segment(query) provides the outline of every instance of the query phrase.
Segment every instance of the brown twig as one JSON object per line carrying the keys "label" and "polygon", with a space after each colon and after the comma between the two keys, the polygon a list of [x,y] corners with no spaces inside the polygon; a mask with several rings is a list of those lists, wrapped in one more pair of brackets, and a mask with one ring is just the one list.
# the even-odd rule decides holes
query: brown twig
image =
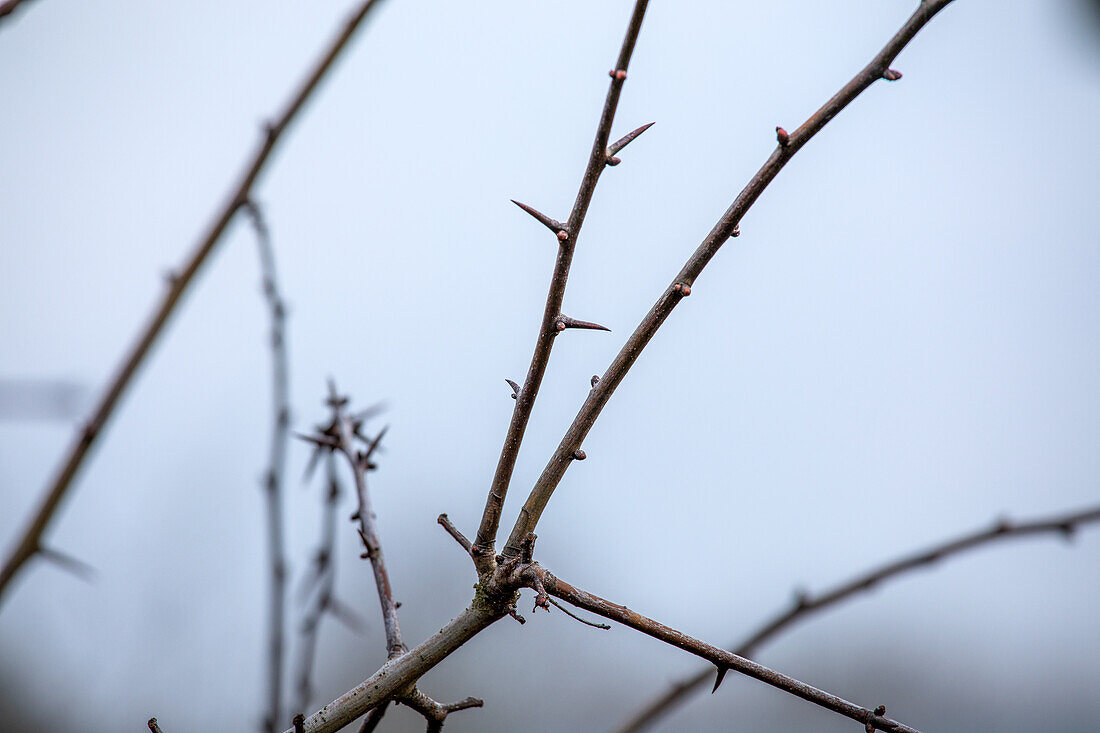
{"label": "brown twig", "polygon": [[[815,596],[799,594],[790,608],[780,613],[738,644],[730,646],[734,653],[743,657],[753,656],[761,645],[796,623],[862,592],[871,590],[884,581],[976,548],[999,541],[1037,535],[1060,534],[1068,539],[1080,526],[1100,521],[1100,506],[1055,517],[1022,522],[998,521],[991,527],[975,531],[901,558],[861,574]],[[648,728],[690,694],[705,685],[713,673],[709,668],[673,684],[669,690],[653,700],[617,729],[617,733],[637,733]]]}
{"label": "brown twig", "polygon": [[518,544],[526,535],[534,531],[545,507],[600,413],[633,364],[676,305],[690,293],[695,280],[725,242],[738,231],[738,225],[744,215],[793,155],[833,118],[862,92],[887,72],[892,61],[927,22],[953,0],[922,0],[917,10],[871,62],[792,134],[780,129],[779,145],[726,211],[628,339],[610,366],[592,390],[531,491],[514,526],[503,554],[509,557],[517,552]]}
{"label": "brown twig", "polygon": [[[561,311],[562,303],[575,246],[600,175],[614,156],[608,149],[608,141],[623,84],[649,0],[637,0],[615,66],[610,73],[611,79],[587,165],[568,222],[559,223],[523,204],[518,204],[555,233],[559,243],[558,252],[535,348],[523,386],[516,393],[516,402],[473,547],[473,558],[482,574],[494,566],[494,549],[502,509],[529,418],[546,370],[556,335],[568,325]],[[649,126],[643,126],[626,137],[632,139]],[[617,153],[629,140],[617,143]],[[604,328],[594,323],[583,327]]]}
{"label": "brown twig", "polygon": [[66,495],[86,457],[115,410],[119,401],[177,307],[185,291],[222,237],[235,214],[249,199],[252,189],[285,131],[289,128],[372,9],[379,4],[381,0],[367,0],[359,4],[275,121],[267,125],[257,150],[246,165],[240,179],[214,217],[207,232],[179,271],[170,278],[168,289],[115,374],[105,388],[95,409],[64,456],[56,475],[45,492],[38,508],[0,571],[0,598],[22,566],[40,550],[42,536]]}
{"label": "brown twig", "polygon": [[725,650],[712,646],[626,608],[579,589],[557,578],[553,574],[537,565],[530,565],[525,571],[526,576],[538,582],[548,593],[575,606],[630,627],[652,637],[700,657],[714,664],[718,670],[718,681],[729,670],[740,672],[793,695],[866,725],[869,729],[915,733],[915,729],[884,716],[885,708],[867,709]]}
{"label": "brown twig", "polygon": [[267,518],[267,539],[270,562],[268,628],[267,693],[267,711],[263,728],[270,733],[275,733],[279,728],[278,722],[282,717],[282,698],[287,569],[284,534],[283,489],[290,419],[289,390],[289,362],[286,343],[286,309],[278,289],[274,250],[268,225],[258,204],[250,199],[242,207],[251,221],[256,237],[261,271],[262,291],[269,312],[270,324],[269,341],[272,357],[272,397],[273,417],[267,468],[263,480]]}
{"label": "brown twig", "polygon": [[427,733],[437,733],[442,730],[445,721],[450,713],[477,707],[483,707],[484,702],[477,698],[469,697],[455,703],[443,704],[437,702],[415,687],[412,692],[399,698],[399,702],[408,706],[423,716],[427,722]]}
{"label": "brown twig", "polygon": [[[359,523],[358,531],[365,548],[362,558],[370,560],[380,603],[386,635],[388,656],[392,659],[404,653],[406,648],[402,641],[392,589],[376,524],[366,480],[366,472],[374,468],[371,459],[385,433],[385,428],[369,440],[361,433],[362,421],[348,416],[344,411],[349,399],[338,394],[334,384],[330,382],[328,404],[333,414],[332,422],[323,435],[335,441],[332,448],[347,459],[355,483],[358,508],[351,518]],[[356,441],[362,442],[366,448],[361,451],[356,448]]]}
{"label": "brown twig", "polygon": [[325,495],[319,546],[314,556],[311,573],[305,580],[301,590],[302,595],[306,600],[316,586],[315,598],[304,614],[300,629],[298,669],[295,687],[298,696],[292,709],[305,710],[312,693],[312,676],[319,625],[325,613],[330,612],[339,619],[344,616],[336,611],[340,607],[335,597],[335,570],[336,524],[338,502],[342,493],[333,457],[329,455],[326,461],[327,490]]}

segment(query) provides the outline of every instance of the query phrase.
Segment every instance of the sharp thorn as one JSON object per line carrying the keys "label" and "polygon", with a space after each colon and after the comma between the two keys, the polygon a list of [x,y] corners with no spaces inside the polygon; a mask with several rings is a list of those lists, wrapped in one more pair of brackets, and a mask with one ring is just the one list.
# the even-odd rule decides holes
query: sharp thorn
{"label": "sharp thorn", "polygon": [[717,672],[715,681],[712,690],[712,694],[717,691],[717,690],[723,681],[725,676],[729,669],[729,667],[723,666],[717,666]]}
{"label": "sharp thorn", "polygon": [[561,238],[560,234],[565,233],[567,239],[568,235],[564,224],[550,217],[527,205],[513,199],[512,202],[529,214]]}
{"label": "sharp thorn", "polygon": [[615,142],[608,146],[607,152],[610,166],[618,163],[612,163],[610,159],[614,156],[631,142],[638,137],[652,126],[655,122],[651,122],[637,128],[624,136]]}
{"label": "sharp thorn", "polygon": [[558,318],[555,324],[556,331],[560,332],[569,329],[578,329],[595,330],[610,331],[610,329],[597,323],[580,320],[569,317],[562,314]]}

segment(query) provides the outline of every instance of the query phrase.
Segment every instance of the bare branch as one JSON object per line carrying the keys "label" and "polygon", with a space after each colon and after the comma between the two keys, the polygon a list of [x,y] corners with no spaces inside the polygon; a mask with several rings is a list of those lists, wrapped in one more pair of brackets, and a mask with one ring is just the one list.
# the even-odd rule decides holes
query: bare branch
{"label": "bare branch", "polygon": [[334,595],[335,576],[336,522],[338,502],[342,493],[333,457],[330,453],[326,462],[327,486],[321,520],[322,524],[318,549],[315,553],[310,574],[305,578],[300,592],[305,602],[313,588],[317,588],[313,603],[307,606],[300,627],[298,667],[295,686],[297,696],[292,709],[305,710],[312,695],[312,680],[319,626],[324,614],[328,612],[337,615],[337,606]]}
{"label": "bare branch", "polygon": [[463,534],[449,519],[446,513],[439,515],[437,521],[458,543],[468,554],[471,550],[472,546],[470,541]]}
{"label": "bare branch", "polygon": [[633,51],[649,0],[637,0],[614,68],[610,73],[611,79],[597,128],[595,139],[576,199],[567,223],[558,229],[560,244],[534,351],[523,386],[519,392],[476,537],[472,555],[481,573],[490,571],[494,566],[495,544],[502,509],[523,438],[550,356],[561,315],[561,308],[574,249],[598,180],[608,161],[607,145],[619,98]]}
{"label": "bare branch", "polygon": [[267,519],[267,534],[270,574],[268,622],[267,707],[264,728],[269,733],[277,732],[282,714],[282,699],[287,567],[285,548],[283,509],[283,489],[290,420],[289,389],[289,362],[286,343],[286,309],[278,288],[274,249],[272,245],[269,228],[259,205],[250,199],[242,206],[256,234],[261,270],[262,292],[269,311],[270,327],[269,341],[272,359],[272,398],[273,414],[268,463],[263,482]]}
{"label": "bare branch", "polygon": [[568,468],[574,451],[579,448],[604,407],[633,364],[676,305],[688,294],[695,280],[723,244],[736,232],[740,220],[792,156],[834,117],[863,91],[883,76],[892,61],[926,23],[953,0],[922,0],[918,8],[903,26],[871,62],[793,133],[780,135],[780,144],[723,215],[628,339],[608,369],[590,393],[529,495],[514,526],[503,555],[514,556],[522,538],[534,531],[546,505]]}
{"label": "bare branch", "polygon": [[700,641],[622,606],[576,588],[557,578],[553,574],[537,565],[530,565],[525,572],[525,576],[536,578],[548,593],[573,605],[635,629],[647,635],[705,659],[716,666],[720,677],[728,670],[739,672],[865,725],[869,729],[915,733],[915,729],[883,716],[886,708],[868,709],[811,686],[764,666],[719,648]]}
{"label": "bare branch", "polygon": [[215,215],[208,230],[181,268],[170,280],[168,289],[115,374],[105,388],[93,412],[64,456],[56,475],[43,495],[38,508],[0,571],[0,598],[19,570],[39,550],[42,536],[66,495],[86,457],[107,424],[122,396],[180,302],[182,296],[222,237],[237,211],[248,201],[255,184],[284,133],[295,120],[372,9],[379,4],[381,0],[367,0],[360,3],[289,101],[275,122],[267,125],[257,150],[246,165],[238,182]]}
{"label": "bare branch", "polygon": [[415,710],[427,720],[427,733],[436,733],[442,730],[445,720],[450,713],[477,707],[483,707],[484,702],[477,698],[470,697],[454,703],[446,704],[440,704],[415,687],[412,693],[402,696],[398,701]]}
{"label": "bare branch", "polygon": [[[800,593],[791,608],[778,614],[741,642],[730,646],[734,653],[743,657],[753,656],[759,647],[799,621],[833,606],[851,597],[876,587],[882,582],[916,569],[932,565],[939,561],[998,541],[1041,535],[1061,535],[1068,538],[1080,526],[1100,522],[1100,506],[1055,517],[1021,522],[998,521],[992,527],[975,531],[901,558],[861,574],[813,597]],[[637,733],[648,728],[694,691],[704,686],[712,673],[709,668],[675,683],[668,691],[653,700],[617,729],[617,733]]]}
{"label": "bare branch", "polygon": [[[335,449],[347,458],[355,484],[358,508],[352,518],[359,523],[359,534],[365,547],[363,557],[370,560],[380,601],[387,642],[388,655],[391,659],[404,653],[406,648],[402,641],[393,594],[376,525],[366,481],[366,473],[372,466],[370,459],[385,432],[385,428],[373,439],[364,441],[360,434],[361,423],[356,419],[348,418],[344,411],[348,398],[337,395],[334,385],[330,385],[329,405],[333,408],[332,433],[337,442]],[[362,452],[355,450],[355,439],[366,443],[366,450]]]}

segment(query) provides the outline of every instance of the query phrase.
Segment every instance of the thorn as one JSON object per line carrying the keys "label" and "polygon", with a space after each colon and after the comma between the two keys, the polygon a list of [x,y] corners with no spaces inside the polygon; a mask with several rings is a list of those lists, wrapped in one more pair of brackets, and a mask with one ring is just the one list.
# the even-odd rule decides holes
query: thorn
{"label": "thorn", "polygon": [[882,77],[884,80],[893,82],[901,79],[903,75],[899,72],[893,69],[888,69],[883,72]]}
{"label": "thorn", "polygon": [[608,165],[617,165],[619,160],[613,157],[631,142],[651,127],[655,123],[651,122],[641,126],[627,134],[607,147]]}
{"label": "thorn", "polygon": [[568,238],[568,234],[565,224],[543,214],[534,208],[513,199],[512,202],[536,219],[540,223],[547,227],[556,234],[559,240],[564,241]]}
{"label": "thorn", "polygon": [[600,379],[601,378],[597,375],[593,375],[590,380],[590,384],[593,388],[599,383]]}
{"label": "thorn", "polygon": [[586,459],[586,454],[582,449],[578,449],[572,452],[572,456],[575,460],[582,461]]}
{"label": "thorn", "polygon": [[518,384],[512,380],[506,378],[505,380],[512,389],[513,393],[511,396],[512,399],[517,399],[520,391],[520,388]]}
{"label": "thorn", "polygon": [[90,582],[94,579],[96,572],[92,566],[72,556],[47,547],[38,547],[37,553],[60,568],[69,572],[86,582]]}
{"label": "thorn", "polygon": [[294,433],[295,437],[315,445],[319,448],[325,448],[334,449],[339,446],[339,441],[333,438],[323,435],[312,436],[299,433]]}
{"label": "thorn", "polygon": [[610,331],[610,329],[597,323],[589,322],[571,318],[563,314],[558,317],[555,326],[556,331],[559,332],[566,330],[567,328],[580,329]]}
{"label": "thorn", "polygon": [[677,283],[673,287],[674,291],[680,292],[683,297],[690,296],[691,292],[691,288],[689,285]]}
{"label": "thorn", "polygon": [[777,126],[776,129],[776,135],[778,143],[782,147],[787,147],[789,144],[789,134],[784,128]]}
{"label": "thorn", "polygon": [[712,690],[712,694],[717,691],[723,680],[730,667],[718,665],[716,677]]}

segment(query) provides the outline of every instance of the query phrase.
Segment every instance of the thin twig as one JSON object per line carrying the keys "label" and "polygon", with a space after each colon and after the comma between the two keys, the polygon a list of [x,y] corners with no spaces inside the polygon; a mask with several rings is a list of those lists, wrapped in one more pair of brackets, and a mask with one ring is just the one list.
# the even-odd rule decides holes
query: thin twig
{"label": "thin twig", "polygon": [[469,697],[455,703],[443,704],[437,702],[415,687],[411,693],[403,696],[399,699],[401,703],[408,706],[423,716],[427,722],[427,733],[437,733],[442,730],[445,720],[450,713],[477,707],[483,707],[484,702],[477,698]]}
{"label": "thin twig", "polygon": [[336,605],[334,594],[335,575],[336,524],[338,501],[342,493],[333,457],[329,455],[326,461],[327,490],[324,501],[320,542],[313,561],[311,574],[304,581],[302,593],[307,596],[315,585],[317,589],[313,603],[307,607],[300,627],[298,669],[295,686],[297,698],[292,709],[301,711],[306,709],[312,694],[312,676],[315,659],[319,626],[325,612],[334,612]]}
{"label": "thin twig", "polygon": [[800,698],[864,724],[870,729],[915,733],[915,729],[884,716],[885,708],[867,709],[725,650],[712,646],[626,608],[574,587],[537,565],[531,565],[528,570],[533,571],[547,592],[573,605],[622,624],[709,661],[717,667],[720,680],[727,669],[747,675]]}
{"label": "thin twig", "polygon": [[358,5],[291,99],[276,121],[267,125],[257,150],[246,165],[238,182],[213,218],[208,230],[184,264],[170,279],[168,289],[115,374],[105,388],[95,409],[64,456],[56,475],[41,499],[41,503],[0,571],[0,601],[9,584],[25,563],[39,551],[43,534],[59,507],[90,450],[110,419],[120,399],[180,302],[182,296],[223,235],[237,211],[246,203],[256,182],[285,131],[289,128],[367,16],[381,0],[367,0]]}
{"label": "thin twig", "polygon": [[287,568],[284,533],[283,489],[290,419],[289,390],[289,360],[286,342],[286,308],[278,290],[275,257],[268,225],[258,204],[249,199],[243,207],[255,230],[261,268],[262,292],[269,311],[270,327],[269,340],[272,359],[272,399],[273,417],[267,469],[263,481],[267,513],[268,549],[270,564],[268,625],[267,696],[267,713],[264,723],[265,730],[274,733],[280,728],[278,722],[282,717],[282,700]]}
{"label": "thin twig", "polygon": [[[934,564],[941,560],[999,541],[1038,535],[1064,535],[1068,540],[1079,527],[1100,521],[1100,506],[1055,517],[1022,522],[998,521],[991,527],[966,534],[903,557],[861,574],[815,596],[798,594],[792,607],[778,614],[738,644],[731,645],[732,652],[743,657],[753,657],[760,646],[798,622],[858,594],[875,588],[882,582],[914,570]],[[708,668],[673,684],[667,692],[658,696],[617,729],[617,733],[637,733],[648,728],[694,691],[705,686],[714,671]]]}
{"label": "thin twig", "polygon": [[[334,413],[327,436],[336,440],[335,449],[347,459],[355,484],[358,507],[352,519],[359,522],[359,534],[365,548],[362,557],[370,561],[379,598],[385,630],[389,659],[399,656],[407,650],[402,640],[397,615],[397,610],[371,503],[366,481],[366,472],[374,467],[371,458],[386,430],[369,440],[361,433],[362,423],[361,419],[348,417],[344,410],[349,399],[338,394],[334,384],[330,383],[330,394],[328,403]],[[356,439],[365,444],[365,450],[359,451],[355,446]]]}
{"label": "thin twig", "polygon": [[953,0],[922,0],[917,10],[871,62],[792,134],[780,129],[779,145],[734,201],[650,310],[626,342],[608,369],[595,385],[531,491],[514,526],[503,555],[515,556],[520,541],[534,530],[546,505],[605,405],[650,340],[671,312],[690,292],[695,280],[725,242],[738,231],[738,225],[744,215],[792,156],[834,117],[862,92],[887,72],[892,61],[926,23]]}
{"label": "thin twig", "polygon": [[372,733],[381,722],[391,702],[387,701],[369,711],[364,718],[363,722],[357,733]]}
{"label": "thin twig", "polygon": [[480,573],[493,568],[494,549],[502,509],[529,418],[549,361],[551,351],[562,320],[561,308],[575,246],[599,178],[612,156],[608,150],[608,141],[623,84],[649,0],[637,0],[615,66],[610,73],[611,78],[590,156],[568,221],[557,232],[558,252],[535,348],[523,386],[516,394],[516,402],[474,544],[473,556]]}

